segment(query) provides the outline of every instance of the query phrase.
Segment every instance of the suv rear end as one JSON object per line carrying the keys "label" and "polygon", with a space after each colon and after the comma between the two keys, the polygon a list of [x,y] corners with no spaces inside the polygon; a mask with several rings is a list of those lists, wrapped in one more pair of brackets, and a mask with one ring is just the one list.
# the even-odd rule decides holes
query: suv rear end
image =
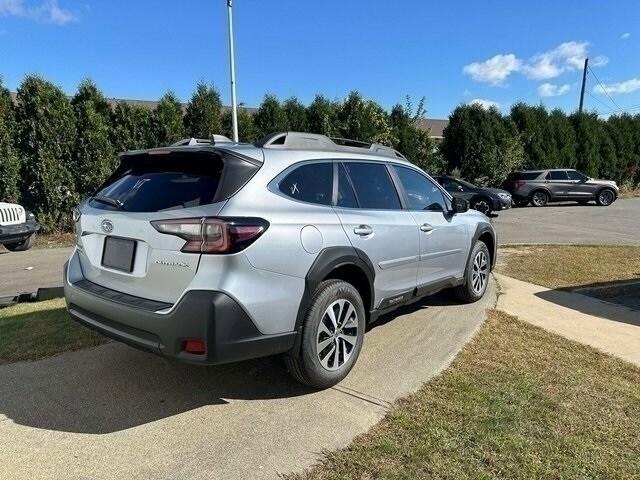
{"label": "suv rear end", "polygon": [[533,191],[538,187],[545,182],[544,177],[545,171],[538,170],[536,171],[519,171],[509,174],[502,186],[504,189],[511,193],[513,201],[516,206],[526,206],[529,202]]}
{"label": "suv rear end", "polygon": [[74,215],[77,243],[75,251],[65,268],[65,292],[70,315],[85,325],[137,347],[157,353],[199,363],[218,363],[237,360],[284,349],[291,339],[289,335],[263,335],[235,299],[225,293],[227,283],[241,284],[247,290],[264,279],[256,274],[245,256],[235,254],[247,248],[265,232],[269,222],[260,218],[232,218],[219,216],[228,199],[253,177],[262,165],[261,151],[254,148],[227,150],[208,145],[198,145],[130,152],[122,156],[120,166],[95,195],[86,201]]}

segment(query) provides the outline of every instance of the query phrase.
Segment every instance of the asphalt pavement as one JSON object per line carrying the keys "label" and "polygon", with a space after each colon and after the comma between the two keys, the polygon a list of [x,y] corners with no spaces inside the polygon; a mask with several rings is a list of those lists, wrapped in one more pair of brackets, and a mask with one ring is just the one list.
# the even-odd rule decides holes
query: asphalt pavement
{"label": "asphalt pavement", "polygon": [[44,360],[0,366],[0,477],[4,479],[184,479],[275,479],[278,474],[297,471],[314,463],[322,451],[344,447],[357,435],[364,432],[386,415],[391,402],[416,390],[424,383],[447,367],[459,350],[473,337],[485,318],[487,308],[495,306],[496,290],[493,281],[483,301],[468,305],[459,304],[447,293],[432,297],[417,306],[383,318],[366,334],[363,350],[354,370],[339,386],[323,391],[308,390],[291,380],[277,357],[218,367],[201,367],[175,363],[114,342],[88,350],[68,353]]}

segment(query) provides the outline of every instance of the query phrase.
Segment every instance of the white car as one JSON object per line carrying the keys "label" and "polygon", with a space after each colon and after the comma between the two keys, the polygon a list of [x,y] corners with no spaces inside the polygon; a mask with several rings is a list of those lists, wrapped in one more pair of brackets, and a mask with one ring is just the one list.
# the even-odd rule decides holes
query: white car
{"label": "white car", "polygon": [[40,230],[40,226],[36,220],[34,214],[26,210],[25,208],[18,204],[0,202],[0,244],[11,251],[24,251],[29,249],[33,246],[37,232]]}

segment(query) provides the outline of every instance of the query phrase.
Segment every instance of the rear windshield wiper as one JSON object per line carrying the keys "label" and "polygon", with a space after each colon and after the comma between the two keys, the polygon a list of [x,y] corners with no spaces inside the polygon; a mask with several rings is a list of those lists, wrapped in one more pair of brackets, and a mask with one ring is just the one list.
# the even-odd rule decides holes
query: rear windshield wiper
{"label": "rear windshield wiper", "polygon": [[123,208],[124,204],[119,200],[104,196],[98,195],[91,197],[91,201],[92,200],[112,206],[121,209]]}

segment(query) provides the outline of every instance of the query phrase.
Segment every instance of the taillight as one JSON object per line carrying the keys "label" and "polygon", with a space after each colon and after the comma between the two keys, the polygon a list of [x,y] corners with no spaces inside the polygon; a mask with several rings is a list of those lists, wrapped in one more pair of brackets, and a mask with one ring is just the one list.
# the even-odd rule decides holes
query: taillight
{"label": "taillight", "polygon": [[152,226],[160,233],[177,236],[187,241],[180,251],[190,253],[223,254],[239,252],[251,244],[260,237],[269,226],[268,221],[258,218],[206,218],[173,219],[152,221]]}

